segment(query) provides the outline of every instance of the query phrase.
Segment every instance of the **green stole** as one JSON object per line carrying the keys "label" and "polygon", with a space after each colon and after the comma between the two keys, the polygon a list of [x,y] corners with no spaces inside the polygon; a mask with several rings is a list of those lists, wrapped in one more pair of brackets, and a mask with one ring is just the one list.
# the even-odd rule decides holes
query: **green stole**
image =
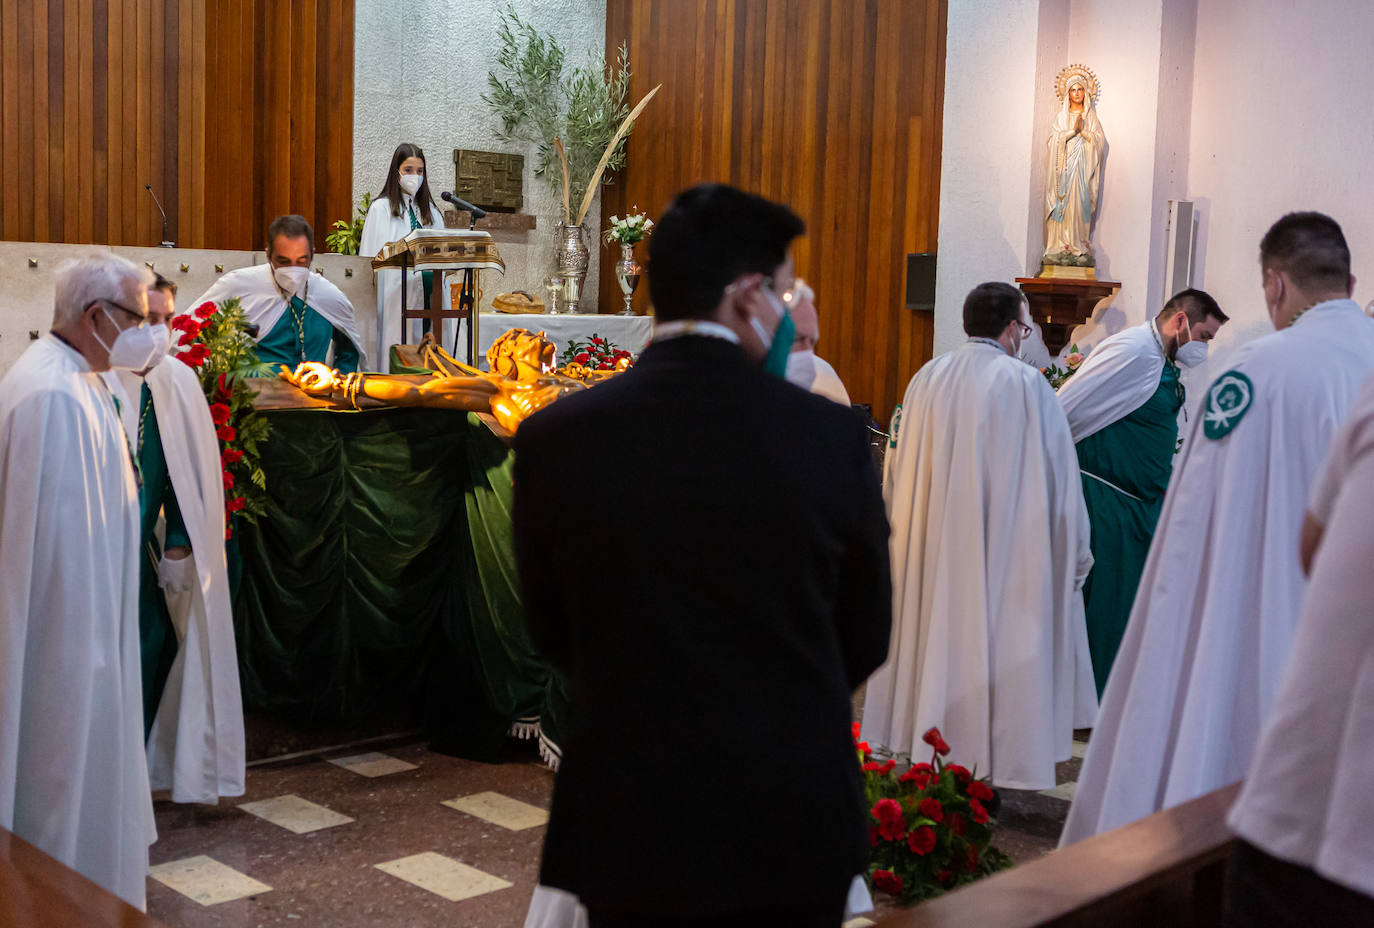
{"label": "green stole", "polygon": [[149,387],[144,383],[140,395],[137,460],[143,478],[140,490],[141,538],[139,601],[139,624],[145,740],[149,734],[171,666],[178,650],[178,644],[158,578],[158,564],[162,555],[155,533],[159,514],[165,513],[165,547],[190,546],[190,541],[172,485]]}
{"label": "green stole", "polygon": [[1076,443],[1084,495],[1091,522],[1091,546],[1095,564],[1083,587],[1089,644],[1097,689],[1100,698],[1127,624],[1172,470],[1178,435],[1177,414],[1184,400],[1177,366],[1166,361],[1156,392],[1141,406],[1123,418]]}
{"label": "green stole", "polygon": [[277,365],[284,365],[293,370],[303,361],[325,362],[332,340],[335,350],[334,367],[341,372],[350,373],[357,370],[358,356],[356,347],[325,318],[311,308],[295,294],[288,301],[287,309],[270,331],[261,337],[256,346],[258,361],[272,365],[270,376],[276,376]]}
{"label": "green stole", "polygon": [[[424,303],[424,308],[429,309],[433,291],[434,271],[421,271]],[[422,228],[417,216],[412,200],[408,208],[410,222],[412,231]],[[422,331],[428,333],[432,327],[429,319],[423,319]]]}

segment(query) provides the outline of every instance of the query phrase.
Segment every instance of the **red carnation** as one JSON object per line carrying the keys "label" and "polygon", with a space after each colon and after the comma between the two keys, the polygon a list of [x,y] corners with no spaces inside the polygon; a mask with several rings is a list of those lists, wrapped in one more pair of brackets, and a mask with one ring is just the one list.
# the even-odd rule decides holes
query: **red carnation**
{"label": "red carnation", "polygon": [[861,728],[861,722],[852,722],[852,737],[857,742],[860,736]]}
{"label": "red carnation", "polygon": [[213,403],[209,407],[213,422],[217,426],[223,425],[229,421],[231,414],[231,410],[226,404],[220,403]]}
{"label": "red carnation", "polygon": [[233,474],[227,470],[222,471],[223,484],[226,490],[232,488],[234,485],[235,480]]}
{"label": "red carnation", "polygon": [[921,826],[911,831],[908,837],[908,844],[911,851],[918,856],[924,856],[935,848],[937,841],[934,830],[928,826]]}
{"label": "red carnation", "polygon": [[612,369],[612,365],[608,362],[602,362],[596,366],[598,370],[608,370]]}
{"label": "red carnation", "polygon": [[899,777],[899,782],[910,782],[915,784],[915,788],[919,791],[923,790],[929,785],[930,779],[929,774],[920,771],[913,767]]}
{"label": "red carnation", "polygon": [[179,356],[182,361],[192,368],[197,368],[201,366],[209,356],[209,348],[203,344],[196,344],[191,346],[188,350]]}
{"label": "red carnation", "polygon": [[217,430],[216,435],[222,441],[226,442],[233,441],[236,437],[236,431],[234,427],[230,425],[224,425]]}
{"label": "red carnation", "polygon": [[934,878],[943,886],[947,886],[954,881],[954,874],[948,868],[937,872]]}
{"label": "red carnation", "polygon": [[592,336],[591,343],[595,345],[604,345],[604,340],[596,336]]}
{"label": "red carnation", "polygon": [[900,894],[903,888],[903,881],[901,877],[888,870],[876,870],[873,875],[873,883],[876,889],[896,895]]}
{"label": "red carnation", "polygon": [[872,814],[879,823],[879,833],[883,839],[891,841],[899,840],[905,836],[906,830],[901,807],[896,800],[888,798],[878,800],[872,808]]}
{"label": "red carnation", "polygon": [[860,741],[855,747],[866,757],[870,756],[872,752],[869,744],[865,741]]}
{"label": "red carnation", "polygon": [[207,320],[219,310],[213,302],[207,301],[195,309],[195,315],[198,319]]}
{"label": "red carnation", "polygon": [[222,373],[217,376],[216,382],[217,392],[222,399],[228,399],[231,394],[231,386],[229,382],[227,373]]}
{"label": "red carnation", "polygon": [[965,834],[967,821],[964,815],[956,812],[951,814],[949,821],[950,830],[957,836],[962,836]]}
{"label": "red carnation", "polygon": [[225,539],[226,541],[231,539],[233,532],[231,524],[226,524]]}
{"label": "red carnation", "polygon": [[881,775],[887,775],[895,768],[896,764],[895,759],[890,759],[876,771]]}
{"label": "red carnation", "polygon": [[950,746],[946,743],[937,727],[932,727],[923,736],[923,741],[932,747],[938,753],[942,755],[947,755],[950,751]]}
{"label": "red carnation", "polygon": [[222,461],[224,465],[231,465],[241,460],[245,453],[241,450],[225,449],[222,454]]}
{"label": "red carnation", "polygon": [[193,343],[197,337],[197,333],[190,331],[186,331],[178,338],[178,345],[184,347]]}
{"label": "red carnation", "polygon": [[968,795],[972,798],[984,802],[990,802],[994,797],[994,791],[985,783],[981,781],[974,781],[968,784]]}
{"label": "red carnation", "polygon": [[235,497],[228,500],[226,504],[226,509],[232,513],[240,511],[245,507],[245,497]]}
{"label": "red carnation", "polygon": [[976,846],[970,844],[967,849],[966,858],[966,867],[969,872],[976,872],[979,868],[980,859],[978,850]]}
{"label": "red carnation", "polygon": [[870,825],[869,830],[870,841],[872,846],[876,847],[879,843],[879,831],[877,825]]}
{"label": "red carnation", "polygon": [[877,772],[881,768],[880,764],[874,761],[864,762],[861,769],[865,772]]}
{"label": "red carnation", "polygon": [[955,764],[949,764],[944,767],[944,770],[952,773],[957,781],[961,786],[968,787],[972,780],[972,776],[969,770],[961,765]]}
{"label": "red carnation", "polygon": [[575,363],[586,365],[591,361],[590,354],[586,352],[581,352],[574,359]]}
{"label": "red carnation", "polygon": [[937,823],[944,821],[944,813],[942,805],[937,799],[931,798],[922,799],[919,805],[919,811],[921,815]]}
{"label": "red carnation", "polygon": [[985,824],[989,819],[989,814],[983,805],[977,799],[970,799],[970,809],[974,822],[978,824]]}

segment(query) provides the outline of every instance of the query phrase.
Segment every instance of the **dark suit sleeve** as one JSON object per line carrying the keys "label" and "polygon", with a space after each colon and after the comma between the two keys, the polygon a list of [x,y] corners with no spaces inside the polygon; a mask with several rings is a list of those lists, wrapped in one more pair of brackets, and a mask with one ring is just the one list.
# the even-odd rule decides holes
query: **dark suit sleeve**
{"label": "dark suit sleeve", "polygon": [[836,613],[837,631],[843,653],[850,689],[855,689],[885,661],[889,646],[892,603],[889,546],[889,529],[877,473],[865,435],[858,430],[851,455],[853,461],[848,472],[855,490],[853,510],[857,517],[842,563]]}
{"label": "dark suit sleeve", "polygon": [[527,627],[534,644],[555,667],[563,670],[567,661],[568,633],[565,611],[558,606],[557,596],[559,587],[553,567],[555,560],[554,541],[556,534],[555,518],[559,512],[556,489],[551,482],[550,469],[541,462],[549,459],[539,449],[547,445],[537,436],[538,427],[531,418],[521,425],[515,443],[513,510],[512,515],[515,554]]}

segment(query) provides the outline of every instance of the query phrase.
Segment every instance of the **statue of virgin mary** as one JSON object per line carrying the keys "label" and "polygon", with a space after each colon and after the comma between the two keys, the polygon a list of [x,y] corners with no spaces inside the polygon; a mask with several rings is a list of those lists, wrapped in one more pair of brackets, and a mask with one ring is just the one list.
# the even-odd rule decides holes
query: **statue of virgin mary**
{"label": "statue of virgin mary", "polygon": [[1070,65],[1062,70],[1056,80],[1056,91],[1062,102],[1049,136],[1047,146],[1047,170],[1044,206],[1046,217],[1046,243],[1043,264],[1091,267],[1095,265],[1090,242],[1092,221],[1097,207],[1099,176],[1106,140],[1094,106],[1100,93],[1100,84],[1092,70],[1082,65]]}

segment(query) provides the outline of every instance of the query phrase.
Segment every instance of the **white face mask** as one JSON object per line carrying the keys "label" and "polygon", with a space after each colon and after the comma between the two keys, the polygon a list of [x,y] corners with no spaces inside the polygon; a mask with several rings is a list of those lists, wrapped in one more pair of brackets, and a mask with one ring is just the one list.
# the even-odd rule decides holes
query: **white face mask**
{"label": "white face mask", "polygon": [[171,344],[170,328],[164,324],[148,325],[154,344],[152,357],[148,363],[149,369],[158,365],[170,350]]}
{"label": "white face mask", "polygon": [[399,182],[401,187],[404,192],[411,196],[415,196],[419,189],[423,185],[424,177],[420,174],[403,174],[399,176]]}
{"label": "white face mask", "polygon": [[1200,365],[1208,358],[1208,346],[1205,342],[1197,341],[1191,341],[1177,348],[1175,359],[1180,366],[1190,368]]}
{"label": "white face mask", "polygon": [[[98,332],[93,329],[93,334],[98,342],[108,352],[108,362],[111,368],[134,371],[143,370],[151,365],[157,347],[151,326],[145,325],[120,331],[112,345],[106,345]],[[113,325],[114,319],[102,305],[101,310]]]}
{"label": "white face mask", "polygon": [[308,267],[292,266],[274,268],[272,273],[277,286],[288,294],[297,295],[302,295],[310,272]]}

